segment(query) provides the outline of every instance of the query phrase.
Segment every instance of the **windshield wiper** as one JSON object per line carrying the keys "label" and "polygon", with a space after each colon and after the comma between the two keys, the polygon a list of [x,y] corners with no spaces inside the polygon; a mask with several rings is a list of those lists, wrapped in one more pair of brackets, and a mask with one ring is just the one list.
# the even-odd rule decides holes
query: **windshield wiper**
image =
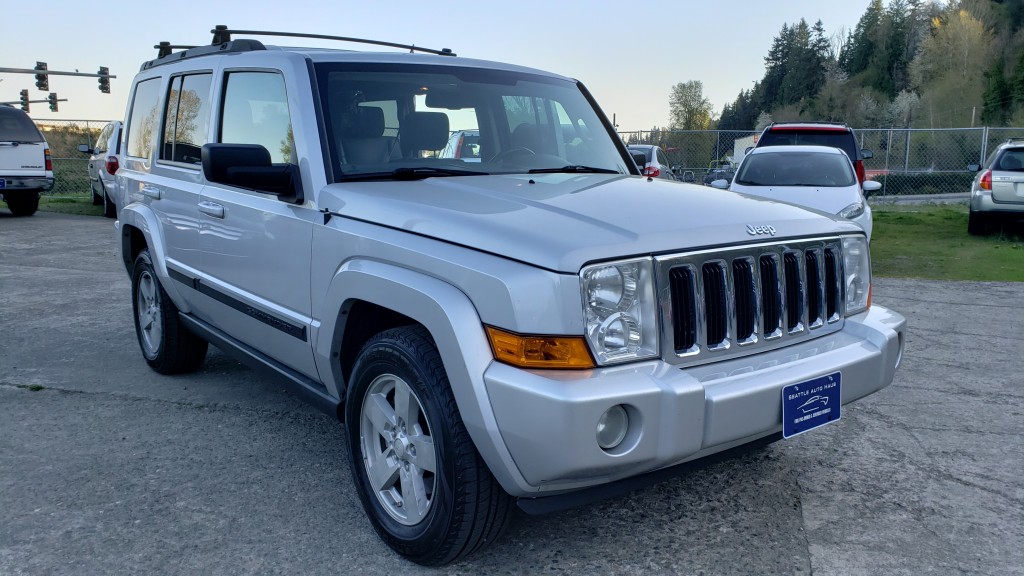
{"label": "windshield wiper", "polygon": [[414,180],[419,180],[434,177],[457,176],[466,176],[489,175],[485,172],[457,169],[426,167],[404,167],[386,172],[358,173],[338,176],[337,181],[385,180],[397,180],[401,181]]}
{"label": "windshield wiper", "polygon": [[620,172],[616,170],[579,165],[569,165],[559,168],[546,168],[532,169],[527,172],[532,174],[547,173],[588,173],[611,174],[620,174]]}

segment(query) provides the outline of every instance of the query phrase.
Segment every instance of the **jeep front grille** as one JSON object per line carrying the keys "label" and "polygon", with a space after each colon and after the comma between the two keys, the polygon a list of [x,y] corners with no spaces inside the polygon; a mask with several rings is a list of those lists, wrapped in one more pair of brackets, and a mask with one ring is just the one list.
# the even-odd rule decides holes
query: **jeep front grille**
{"label": "jeep front grille", "polygon": [[842,325],[842,245],[838,237],[706,251],[657,258],[657,272],[662,314],[663,336],[662,355],[668,362],[697,364],[778,347],[838,330]]}

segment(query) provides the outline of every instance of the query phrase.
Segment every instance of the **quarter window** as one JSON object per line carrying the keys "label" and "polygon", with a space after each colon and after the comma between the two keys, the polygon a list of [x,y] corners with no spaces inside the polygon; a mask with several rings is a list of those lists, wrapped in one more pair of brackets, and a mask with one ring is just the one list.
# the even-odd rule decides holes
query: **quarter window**
{"label": "quarter window", "polygon": [[219,142],[239,144],[260,144],[269,151],[273,163],[297,163],[284,80],[280,74],[267,72],[236,72],[227,74]]}
{"label": "quarter window", "polygon": [[154,132],[158,129],[159,117],[158,107],[160,78],[153,78],[140,82],[136,86],[135,93],[129,118],[129,124],[127,132],[126,156],[149,159],[152,151]]}
{"label": "quarter window", "polygon": [[162,160],[194,164],[201,164],[201,146],[207,142],[210,109],[209,98],[212,74],[194,74],[171,78],[165,113],[164,134],[160,154]]}

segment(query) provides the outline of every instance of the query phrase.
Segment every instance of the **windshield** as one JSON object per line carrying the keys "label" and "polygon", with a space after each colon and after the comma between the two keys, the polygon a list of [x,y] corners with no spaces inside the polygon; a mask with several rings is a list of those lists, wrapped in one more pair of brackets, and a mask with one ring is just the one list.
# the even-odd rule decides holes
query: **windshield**
{"label": "windshield", "polygon": [[630,173],[626,160],[582,91],[571,81],[526,73],[447,66],[396,65],[355,63],[320,63],[315,65],[336,180],[452,176],[550,171]]}
{"label": "windshield", "polygon": [[837,153],[781,151],[777,153],[762,153],[749,155],[741,165],[734,182],[746,186],[777,186],[846,187],[855,185],[857,180],[847,156]]}

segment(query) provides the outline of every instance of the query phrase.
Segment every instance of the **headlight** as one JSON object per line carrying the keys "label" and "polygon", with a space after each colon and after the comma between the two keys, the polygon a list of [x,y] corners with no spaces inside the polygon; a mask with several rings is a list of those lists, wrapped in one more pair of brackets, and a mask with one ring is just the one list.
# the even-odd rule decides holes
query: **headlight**
{"label": "headlight", "polygon": [[653,266],[650,258],[615,263],[594,265],[584,268],[581,273],[581,288],[583,300],[586,336],[591,349],[599,364],[610,364],[652,357],[658,355],[658,336],[652,272]]}
{"label": "headlight", "polygon": [[867,240],[862,236],[848,236],[843,238],[844,271],[845,271],[844,281],[847,315],[852,315],[865,311],[870,305],[870,290],[871,286],[870,267],[870,255]]}
{"label": "headlight", "polygon": [[864,214],[864,206],[863,202],[857,202],[846,207],[837,214],[840,216],[847,219],[854,219]]}

